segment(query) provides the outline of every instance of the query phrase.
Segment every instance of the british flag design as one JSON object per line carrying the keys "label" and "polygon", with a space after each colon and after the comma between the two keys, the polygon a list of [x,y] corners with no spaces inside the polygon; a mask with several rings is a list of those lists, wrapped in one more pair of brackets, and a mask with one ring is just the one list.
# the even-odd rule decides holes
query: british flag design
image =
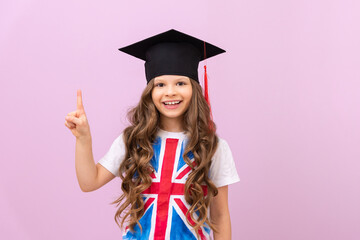
{"label": "british flag design", "polygon": [[[144,200],[144,206],[145,210],[144,214],[139,221],[142,227],[142,234],[138,225],[135,226],[135,232],[131,232],[127,226],[123,234],[123,240],[129,240],[137,239],[146,240],[185,240],[192,239],[196,240],[197,236],[193,227],[188,224],[186,220],[186,213],[191,206],[186,201],[184,196],[185,182],[191,170],[190,166],[187,165],[182,156],[185,148],[187,139],[177,138],[163,138],[158,135],[153,144],[154,155],[150,162],[155,170],[152,174],[152,185],[141,194]],[[211,239],[209,226],[206,223],[198,232],[201,240],[206,240]],[[187,155],[193,164],[195,163],[193,154],[190,151]],[[203,188],[205,195],[207,191],[206,185]],[[195,224],[188,216],[190,223]],[[194,213],[195,219],[198,213]]]}

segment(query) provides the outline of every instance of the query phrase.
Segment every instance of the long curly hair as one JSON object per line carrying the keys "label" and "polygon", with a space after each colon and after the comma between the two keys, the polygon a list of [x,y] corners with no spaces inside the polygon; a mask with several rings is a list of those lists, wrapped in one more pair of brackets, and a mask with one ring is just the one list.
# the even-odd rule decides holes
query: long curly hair
{"label": "long curly hair", "polygon": [[[152,100],[152,91],[154,87],[154,78],[147,85],[142,94],[139,103],[128,111],[127,115],[130,125],[123,132],[123,138],[126,148],[125,156],[119,168],[119,172],[122,182],[121,186],[123,193],[118,199],[111,203],[121,205],[118,209],[115,215],[115,222],[122,229],[125,221],[129,216],[128,225],[129,229],[133,232],[137,223],[142,233],[142,227],[139,221],[144,213],[144,203],[141,193],[145,190],[149,188],[152,183],[152,179],[150,175],[154,169],[149,162],[153,156],[153,151],[152,144],[156,137],[156,133],[159,127],[160,121],[160,114]],[[188,108],[185,112],[183,118],[185,132],[188,137],[188,141],[182,157],[186,163],[192,170],[186,180],[184,196],[190,207],[186,214],[188,224],[194,228],[199,239],[198,231],[206,222],[213,231],[218,232],[215,226],[210,220],[208,214],[209,205],[212,198],[218,194],[218,189],[208,177],[211,160],[216,150],[219,140],[216,134],[216,126],[210,117],[210,109],[203,95],[202,88],[199,83],[190,78],[191,85],[193,90],[191,100]],[[193,153],[195,164],[193,165],[187,155],[190,151]],[[188,218],[188,214],[195,224],[191,224]],[[193,215],[194,211],[199,215],[196,219]],[[120,226],[118,219],[122,219]],[[206,186],[204,190],[202,186]]]}

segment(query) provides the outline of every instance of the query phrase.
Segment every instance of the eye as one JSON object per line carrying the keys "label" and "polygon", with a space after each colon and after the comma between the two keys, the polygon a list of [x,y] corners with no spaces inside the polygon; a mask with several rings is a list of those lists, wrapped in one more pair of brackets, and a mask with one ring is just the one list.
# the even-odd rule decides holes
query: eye
{"label": "eye", "polygon": [[[155,85],[156,87],[160,85],[164,85],[162,84],[164,83],[159,83]],[[160,87],[161,87],[162,86],[160,86]]]}
{"label": "eye", "polygon": [[185,85],[186,83],[182,81],[179,81],[181,82],[177,82],[180,83],[181,85]]}

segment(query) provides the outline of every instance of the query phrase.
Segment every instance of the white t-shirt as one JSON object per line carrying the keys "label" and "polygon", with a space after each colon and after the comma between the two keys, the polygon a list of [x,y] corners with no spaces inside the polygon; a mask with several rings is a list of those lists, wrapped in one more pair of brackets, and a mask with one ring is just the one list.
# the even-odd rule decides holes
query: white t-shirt
{"label": "white t-shirt", "polygon": [[[228,144],[225,140],[219,137],[218,147],[212,159],[211,166],[209,172],[209,178],[212,180],[216,187],[219,187],[235,183],[240,181],[233,158],[232,153]],[[119,167],[121,163],[125,156],[125,145],[123,139],[123,133],[121,133],[113,142],[109,150],[99,161],[100,164],[117,177],[119,177]],[[156,135],[161,138],[164,143],[167,138],[174,138],[184,142],[185,146],[188,138],[184,132],[170,132],[160,129]],[[181,157],[180,156],[180,150],[177,151],[177,158]],[[179,148],[184,146],[179,144]],[[157,153],[161,155],[161,152]]]}

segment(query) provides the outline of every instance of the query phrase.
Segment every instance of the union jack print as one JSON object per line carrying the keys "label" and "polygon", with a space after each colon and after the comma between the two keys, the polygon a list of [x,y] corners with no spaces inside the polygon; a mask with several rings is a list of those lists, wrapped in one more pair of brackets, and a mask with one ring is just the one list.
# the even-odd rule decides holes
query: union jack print
{"label": "union jack print", "polygon": [[[158,135],[153,144],[154,155],[150,162],[155,171],[151,174],[152,180],[152,185],[141,194],[144,200],[144,214],[139,221],[142,227],[142,234],[138,225],[135,226],[135,232],[131,232],[127,226],[122,236],[124,240],[142,239],[151,240],[185,240],[192,239],[196,240],[197,236],[192,226],[187,223],[186,218],[186,213],[191,206],[186,201],[184,196],[185,182],[192,169],[187,165],[182,156],[186,145],[186,138],[162,138]],[[201,240],[206,240],[210,239],[210,228],[206,223],[198,232]],[[189,152],[187,155],[194,166],[195,164],[193,153]],[[203,185],[204,194],[207,194],[207,188]],[[188,217],[189,223],[194,224],[189,215]],[[197,213],[195,213],[194,218],[196,219]]]}

